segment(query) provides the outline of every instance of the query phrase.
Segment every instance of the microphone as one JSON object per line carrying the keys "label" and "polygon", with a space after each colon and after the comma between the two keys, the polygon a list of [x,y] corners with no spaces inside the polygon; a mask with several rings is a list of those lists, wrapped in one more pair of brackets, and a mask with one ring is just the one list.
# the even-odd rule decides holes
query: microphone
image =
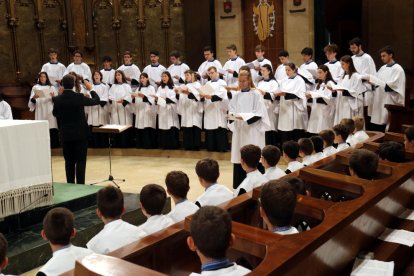
{"label": "microphone", "polygon": [[30,207],[31,207],[36,204],[40,202],[40,201],[45,198],[50,194],[46,193],[39,197],[31,203],[21,209],[17,215],[17,232],[20,233],[22,229],[21,226],[21,219],[20,217],[22,212],[26,210]]}

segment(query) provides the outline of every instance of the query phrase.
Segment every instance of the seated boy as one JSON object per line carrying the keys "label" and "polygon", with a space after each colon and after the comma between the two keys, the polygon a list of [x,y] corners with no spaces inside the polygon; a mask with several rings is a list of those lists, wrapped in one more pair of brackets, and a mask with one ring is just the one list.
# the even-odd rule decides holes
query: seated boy
{"label": "seated boy", "polygon": [[354,116],[353,119],[355,127],[355,130],[353,136],[353,145],[355,145],[363,142],[369,138],[368,134],[364,131],[364,126],[365,122],[363,117],[361,116]]}
{"label": "seated boy", "polygon": [[232,275],[234,276],[247,274],[251,271],[228,260],[226,256],[226,253],[229,247],[233,244],[235,237],[232,233],[232,223],[230,215],[224,210],[215,206],[206,206],[201,208],[193,215],[190,228],[190,235],[187,239],[187,243],[191,251],[196,252],[200,259],[201,263],[201,274],[193,273],[189,275],[212,275],[222,276]]}
{"label": "seated boy", "polygon": [[346,141],[348,137],[348,134],[349,132],[347,127],[341,124],[340,124],[333,126],[333,130],[335,134],[335,138],[334,143],[338,144],[337,145],[337,149],[336,147],[337,152],[344,150],[350,147],[350,146]]}
{"label": "seated boy", "polygon": [[353,134],[355,130],[355,124],[353,120],[354,119],[347,118],[343,118],[340,122],[341,125],[345,126],[348,131],[348,136],[346,140],[346,144],[347,142],[351,147],[355,145],[354,140]]}
{"label": "seated boy", "polygon": [[168,216],[161,214],[167,199],[167,196],[164,188],[157,184],[146,184],[142,189],[140,193],[140,201],[141,207],[143,214],[147,217],[147,221],[138,227],[139,234],[140,238],[147,236],[156,232],[164,229],[173,224],[173,222]]}
{"label": "seated boy", "polygon": [[3,234],[1,232],[0,235],[0,274],[1,276],[5,276],[1,271],[5,269],[7,266],[9,261],[7,256],[8,244],[7,240]]}
{"label": "seated boy", "polygon": [[261,149],[255,145],[250,144],[244,146],[240,149],[241,157],[240,163],[243,169],[246,173],[246,177],[239,186],[235,189],[233,194],[235,197],[245,193],[251,191],[255,188],[260,186],[267,182],[268,180],[257,168],[260,162],[261,154]]}
{"label": "seated boy", "polygon": [[85,248],[73,246],[70,242],[71,238],[75,237],[76,233],[74,226],[74,217],[72,212],[66,208],[60,207],[50,209],[43,220],[43,229],[41,233],[43,239],[48,241],[53,253],[52,257],[39,271],[38,275],[59,275],[75,267],[75,261],[93,253],[91,250]]}
{"label": "seated boy", "polygon": [[209,158],[205,158],[197,162],[195,169],[197,175],[201,186],[205,188],[205,192],[200,196],[196,200],[195,204],[200,207],[208,205],[216,206],[233,198],[233,194],[228,188],[221,184],[217,184],[217,180],[220,174],[219,171],[219,165],[217,161]]}
{"label": "seated boy", "polygon": [[335,137],[335,133],[332,130],[328,129],[320,132],[319,134],[322,138],[323,140],[323,144],[324,148],[323,152],[325,156],[329,156],[335,154],[336,154],[337,150],[336,149],[333,145]]}
{"label": "seated boy", "polygon": [[405,140],[404,142],[406,151],[414,152],[414,126],[410,126],[412,127],[407,128],[405,132],[405,137],[404,135]]}
{"label": "seated boy", "polygon": [[184,220],[187,216],[191,215],[196,212],[200,208],[192,202],[187,200],[187,194],[190,188],[189,184],[189,180],[188,175],[181,171],[171,171],[166,175],[165,183],[167,188],[167,192],[171,197],[175,203],[175,207],[167,216],[175,223]]}
{"label": "seated boy", "polygon": [[315,162],[316,160],[314,156],[313,157],[314,150],[314,146],[311,139],[309,138],[302,138],[298,140],[299,148],[299,156],[302,157],[302,164],[305,166],[307,166]]}
{"label": "seated boy", "polygon": [[352,152],[349,158],[349,167],[350,175],[369,180],[373,180],[376,175],[377,170],[378,166],[378,162],[379,158],[376,154],[368,150],[362,149],[357,149]]}
{"label": "seated boy", "polygon": [[322,137],[318,135],[315,135],[310,138],[313,144],[314,149],[314,153],[312,155],[316,162],[324,158],[325,158],[325,156],[323,152],[324,147],[323,144],[324,143]]}
{"label": "seated boy", "polygon": [[284,142],[282,147],[284,160],[287,162],[287,168],[285,171],[286,174],[289,174],[304,167],[304,165],[296,159],[299,157],[299,144],[295,141],[291,140],[286,142]]}
{"label": "seated boy", "polygon": [[398,142],[392,141],[387,141],[382,143],[381,142],[378,152],[379,157],[383,160],[387,160],[391,162],[401,163],[405,162],[405,149],[403,144]]}
{"label": "seated boy", "polygon": [[298,230],[294,227],[290,225],[293,217],[296,204],[296,200],[297,194],[293,187],[289,184],[282,180],[272,180],[265,184],[261,190],[260,203],[260,213],[269,231],[283,235],[298,233]]}
{"label": "seated boy", "polygon": [[302,179],[298,177],[292,176],[288,176],[283,179],[283,181],[284,181],[291,185],[295,190],[297,194],[310,196],[310,192],[309,187],[307,187]]}
{"label": "seated boy", "polygon": [[108,186],[103,188],[97,192],[97,208],[96,212],[98,217],[101,219],[104,224],[104,228],[88,242],[86,246],[91,250],[99,254],[105,254],[115,250],[123,246],[138,240],[139,238],[139,234],[138,227],[128,223],[122,220],[121,217],[125,210],[123,193],[117,188],[112,186]]}
{"label": "seated boy", "polygon": [[286,175],[286,173],[281,169],[276,166],[280,159],[281,155],[279,148],[273,145],[266,145],[262,150],[262,156],[261,161],[265,169],[265,173],[264,176],[269,180],[277,179]]}

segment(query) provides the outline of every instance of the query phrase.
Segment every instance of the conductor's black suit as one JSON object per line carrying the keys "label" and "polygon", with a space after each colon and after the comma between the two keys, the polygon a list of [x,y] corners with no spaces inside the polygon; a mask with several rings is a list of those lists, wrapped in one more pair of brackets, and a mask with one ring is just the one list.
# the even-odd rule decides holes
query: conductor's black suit
{"label": "conductor's black suit", "polygon": [[100,101],[99,96],[93,91],[90,92],[91,98],[87,98],[83,94],[77,93],[70,89],[65,89],[62,94],[53,99],[54,105],[53,114],[57,119],[59,125],[63,150],[63,154],[65,159],[66,178],[68,183],[75,183],[75,171],[76,173],[76,184],[85,184],[85,173],[87,153],[87,147],[89,131],[85,115],[84,107],[89,106],[98,105]]}

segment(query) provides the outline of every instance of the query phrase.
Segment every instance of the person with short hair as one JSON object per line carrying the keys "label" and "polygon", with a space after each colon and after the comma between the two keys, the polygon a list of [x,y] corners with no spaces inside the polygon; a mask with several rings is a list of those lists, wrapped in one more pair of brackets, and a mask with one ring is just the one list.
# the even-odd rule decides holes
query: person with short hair
{"label": "person with short hair", "polygon": [[337,152],[344,150],[350,147],[350,146],[346,141],[349,134],[349,131],[347,127],[341,124],[340,124],[333,126],[333,130],[335,134],[335,138],[334,143],[337,144],[336,151],[337,149]]}
{"label": "person with short hair", "polygon": [[139,195],[140,199],[140,203],[142,212],[147,219],[147,221],[139,226],[138,225],[139,237],[143,238],[154,233],[162,230],[173,224],[173,221],[167,216],[162,214],[162,210],[163,210],[166,203],[167,197],[165,189],[161,186],[157,184],[146,184],[142,189]]}
{"label": "person with short hair", "polygon": [[112,58],[109,56],[104,56],[102,59],[103,67],[100,71],[102,75],[102,82],[110,86],[114,83],[115,74],[115,70],[112,67]]}
{"label": "person with short hair", "polygon": [[323,141],[323,145],[324,149],[323,148],[323,153],[325,156],[329,156],[335,154],[336,154],[337,150],[336,149],[333,145],[335,140],[335,134],[332,129],[327,129],[322,131],[318,134],[322,137]]}
{"label": "person with short hair", "polygon": [[279,179],[280,178],[286,175],[286,173],[278,167],[277,166],[281,156],[281,152],[280,152],[279,148],[273,145],[267,145],[262,149],[261,156],[261,162],[265,170],[264,176],[269,180]]}
{"label": "person with short hair", "polygon": [[414,152],[414,126],[411,126],[405,130],[404,141],[406,151]]}
{"label": "person with short hair", "polygon": [[227,71],[226,72],[224,76],[224,80],[226,81],[228,86],[235,84],[238,80],[238,73],[241,66],[245,65],[245,61],[237,54],[237,49],[236,45],[232,44],[231,44],[226,47],[227,54],[229,59],[226,62],[223,67],[223,70]]}
{"label": "person with short hair", "polygon": [[86,63],[82,62],[83,54],[80,50],[75,50],[73,53],[73,59],[74,61],[70,64],[68,65],[63,75],[66,75],[70,73],[70,72],[74,72],[85,80],[92,82],[92,75],[90,67]]}
{"label": "person with short hair", "polygon": [[194,203],[189,201],[187,198],[188,191],[190,190],[189,180],[188,175],[181,171],[170,171],[166,177],[165,182],[167,189],[167,193],[170,195],[174,202],[175,206],[167,215],[174,223],[184,220],[187,216],[191,215],[196,212],[200,208]]}
{"label": "person with short hair", "polygon": [[126,245],[138,240],[139,238],[139,231],[137,226],[128,223],[121,219],[122,214],[125,213],[124,200],[124,196],[120,189],[112,186],[108,186],[101,189],[97,192],[97,205],[96,214],[101,219],[104,224],[104,228],[97,234],[86,244],[87,248],[99,254],[106,254]]}
{"label": "person with short hair", "polygon": [[198,161],[196,165],[195,170],[201,185],[205,189],[204,193],[197,198],[195,204],[200,207],[210,205],[218,205],[227,201],[233,198],[233,194],[228,188],[223,185],[217,183],[217,178],[218,180],[220,174],[219,169],[219,165],[217,161],[209,158],[205,158]]}
{"label": "person with short hair", "polygon": [[169,59],[171,63],[171,64],[167,69],[167,71],[171,74],[175,86],[178,86],[185,83],[185,72],[189,70],[190,70],[190,68],[186,63],[182,62],[182,57],[180,52],[176,50],[173,50],[169,55]]}
{"label": "person with short hair", "polygon": [[331,73],[332,77],[335,82],[338,82],[341,77],[343,74],[343,70],[341,66],[341,64],[337,59],[337,55],[339,52],[339,48],[336,44],[332,43],[324,47],[324,52],[328,62],[325,63]]}
{"label": "person with short hair", "polygon": [[2,273],[2,269],[3,271],[7,266],[9,263],[8,256],[7,258],[8,244],[7,240],[5,237],[1,232],[0,235],[0,275],[3,276],[7,276]]}
{"label": "person with short hair", "polygon": [[284,180],[271,180],[262,187],[260,198],[260,213],[269,231],[282,235],[286,235],[299,233],[295,227],[291,226],[291,222],[295,211],[297,194],[293,187],[284,181]]}
{"label": "person with short hair", "polygon": [[243,146],[240,150],[241,158],[240,160],[242,169],[246,172],[246,178],[242,181],[238,187],[236,187],[233,194],[235,197],[251,191],[255,188],[261,186],[269,180],[257,169],[260,163],[261,153],[261,149],[255,145],[250,144]]}
{"label": "person with short hair", "polygon": [[349,157],[349,167],[350,175],[369,180],[373,180],[377,173],[378,163],[379,158],[376,154],[371,151],[364,149],[355,149]]}
{"label": "person with short hair", "polygon": [[354,145],[361,143],[370,138],[369,137],[369,136],[364,130],[365,121],[363,117],[361,116],[355,116],[351,119],[354,121],[355,129],[353,135],[353,141],[352,141]]}
{"label": "person with short hair", "polygon": [[353,134],[355,131],[355,122],[350,118],[343,118],[340,122],[340,124],[345,126],[347,128],[348,132],[348,136],[346,140],[346,144],[347,142],[352,148],[355,144],[354,141]]}
{"label": "person with short hair", "polygon": [[43,220],[43,228],[41,232],[41,235],[44,240],[48,241],[53,253],[52,257],[39,271],[38,275],[59,275],[72,269],[74,269],[76,260],[79,260],[84,257],[93,253],[92,251],[86,248],[78,247],[71,244],[70,240],[76,236],[76,230],[74,227],[74,217],[72,212],[66,208],[61,207],[57,207],[48,211]]}
{"label": "person with short hair", "polygon": [[284,142],[282,147],[283,153],[283,157],[287,164],[287,168],[285,171],[286,174],[289,174],[300,169],[304,167],[304,166],[301,162],[297,161],[298,156],[299,158],[299,153],[300,147],[298,143],[298,142],[292,140]]}
{"label": "person with short hair", "polygon": [[129,51],[125,51],[123,57],[124,63],[120,66],[118,67],[117,71],[120,71],[119,70],[123,72],[126,80],[129,85],[139,85],[139,80],[138,82],[139,77],[141,74],[141,72],[138,66],[134,64],[132,60],[133,60],[132,53]]}
{"label": "person with short hair", "polygon": [[261,73],[261,67],[266,64],[268,64],[271,68],[273,72],[272,62],[264,57],[266,49],[264,45],[257,45],[255,48],[255,52],[256,60],[252,61],[251,64],[255,67],[250,70],[252,75],[253,82],[258,85],[259,80],[262,78]]}
{"label": "person with short hair", "polygon": [[147,73],[149,77],[150,83],[157,90],[161,83],[161,76],[163,72],[167,71],[167,70],[164,66],[159,63],[159,51],[155,50],[151,50],[150,53],[150,58],[151,64],[148,65],[144,68],[143,73]]}
{"label": "person with short hair", "polygon": [[315,162],[316,162],[316,160],[313,155],[314,151],[314,146],[311,139],[309,138],[302,138],[298,140],[299,148],[299,155],[302,159],[302,164],[305,166],[307,166]]}
{"label": "person with short hair", "polygon": [[2,92],[0,92],[0,120],[13,120],[13,117],[11,107],[7,102],[3,99]]}
{"label": "person with short hair", "polygon": [[315,80],[317,78],[316,74],[317,74],[318,65],[313,61],[313,49],[309,47],[304,47],[301,52],[302,58],[304,62],[299,68],[301,70],[305,70],[309,72]]}
{"label": "person with short hair", "polygon": [[310,194],[309,188],[305,185],[305,183],[301,178],[293,176],[288,176],[282,179],[284,181],[292,186],[298,195],[305,195],[309,196]]}
{"label": "person with short hair", "polygon": [[383,160],[387,160],[391,162],[401,163],[405,162],[405,149],[403,144],[398,142],[392,141],[388,141],[381,143],[379,147],[378,152],[379,157]]}
{"label": "person with short hair", "polygon": [[[210,69],[209,68],[213,67],[217,69],[222,69],[222,65],[220,61],[214,58],[214,52],[212,47],[211,46],[207,46],[203,48],[203,53],[205,61],[200,65],[197,71],[201,78],[201,80],[200,81],[202,85],[206,84],[211,78],[210,73],[209,74]],[[218,80],[218,75],[217,78]]]}
{"label": "person with short hair", "polygon": [[288,51],[284,50],[281,50],[278,54],[278,58],[281,64],[278,66],[275,72],[275,79],[280,83],[284,80],[288,78],[290,77],[286,74],[286,71],[285,67],[290,63],[289,59],[289,55]]}
{"label": "person with short hair", "polygon": [[189,275],[214,275],[233,276],[244,275],[250,273],[250,270],[229,261],[226,256],[226,253],[229,247],[234,243],[235,237],[232,231],[232,222],[231,217],[228,212],[218,207],[212,206],[206,206],[201,208],[192,217],[190,228],[190,235],[187,239],[187,243],[190,250],[196,252],[200,259],[201,263],[201,274],[193,273]]}
{"label": "person with short hair", "polygon": [[58,61],[58,57],[59,53],[57,49],[51,48],[48,50],[49,62],[48,62],[44,64],[43,65],[40,71],[41,72],[46,72],[49,78],[51,85],[52,85],[57,89],[58,89],[61,82],[61,80],[65,74],[66,68],[67,67]]}
{"label": "person with short hair", "polygon": [[323,154],[324,146],[324,142],[322,137],[318,135],[313,135],[315,136],[310,137],[314,147],[314,151],[313,156],[316,162],[326,157],[324,153]]}

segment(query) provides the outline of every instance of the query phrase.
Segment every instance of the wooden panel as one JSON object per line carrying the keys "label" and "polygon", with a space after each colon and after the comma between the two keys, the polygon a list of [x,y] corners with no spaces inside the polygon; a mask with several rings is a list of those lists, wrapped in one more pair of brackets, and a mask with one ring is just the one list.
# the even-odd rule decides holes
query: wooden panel
{"label": "wooden panel", "polygon": [[162,8],[161,5],[154,7],[145,6],[145,12],[147,20],[146,28],[144,34],[145,42],[145,46],[143,54],[139,58],[141,71],[146,65],[150,64],[149,55],[149,51],[154,50],[158,50],[160,53],[160,63],[165,64],[166,59],[165,57],[165,53],[164,49],[165,45],[164,35],[164,31],[161,27]]}
{"label": "wooden panel", "polygon": [[8,21],[4,20],[7,14],[7,6],[6,1],[0,1],[0,18],[2,19],[0,22],[0,59],[2,64],[0,71],[0,83],[9,83],[14,81],[15,77],[15,70],[14,66],[12,53],[13,53],[12,39],[8,25]]}

